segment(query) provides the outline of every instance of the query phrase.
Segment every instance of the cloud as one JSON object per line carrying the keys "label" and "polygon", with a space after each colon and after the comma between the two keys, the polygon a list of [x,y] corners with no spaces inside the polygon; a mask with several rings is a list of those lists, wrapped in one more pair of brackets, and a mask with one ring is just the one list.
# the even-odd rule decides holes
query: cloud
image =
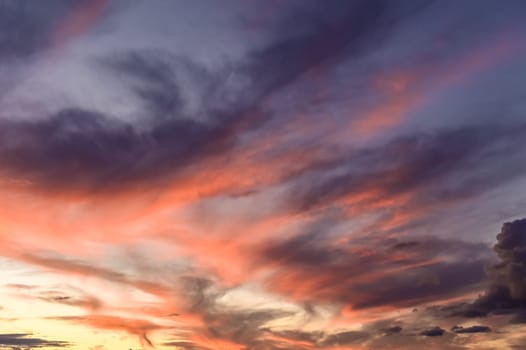
{"label": "cloud", "polygon": [[245,346],[252,348],[256,348],[267,341],[265,334],[268,323],[285,319],[293,315],[293,312],[271,308],[257,308],[259,309],[225,307],[219,300],[227,291],[214,283],[214,281],[202,277],[192,276],[183,276],[178,283],[183,286],[181,289],[186,307],[177,317],[184,317],[191,313],[198,316],[201,321],[199,325],[191,327],[187,332],[191,333],[183,340],[177,340],[169,341],[170,345],[177,346],[187,349],[212,349],[224,347],[236,349]]}
{"label": "cloud", "polygon": [[445,332],[445,330],[439,327],[432,327],[434,328],[427,329],[421,332],[420,335],[428,337],[432,337],[443,336]]}
{"label": "cloud", "polygon": [[[254,49],[247,59],[214,73],[188,59],[161,52],[128,52],[102,60],[112,75],[129,78],[130,88],[145,108],[141,126],[120,123],[101,112],[70,107],[46,117],[31,121],[3,120],[1,126],[4,131],[1,136],[10,140],[0,143],[0,153],[5,160],[0,164],[0,171],[4,176],[17,177],[44,188],[89,191],[122,188],[141,182],[177,178],[182,173],[207,162],[212,155],[230,156],[230,151],[240,144],[242,137],[272,120],[272,114],[262,111],[268,97],[296,80],[309,70],[344,53],[356,55],[373,42],[374,34],[389,22],[384,1],[357,1],[347,4],[333,4],[321,7],[314,2],[302,5],[303,10],[293,11],[284,16],[281,26],[288,28],[301,28],[300,33],[283,39],[281,30],[264,48]],[[188,83],[188,78],[192,84],[199,80],[199,110],[190,115],[186,114],[182,85]],[[249,85],[238,89],[227,83],[232,80],[247,81]],[[223,94],[232,94],[233,98],[225,99]]]}
{"label": "cloud", "polygon": [[388,335],[399,333],[402,331],[402,327],[398,326],[393,326],[383,329],[384,333]]}
{"label": "cloud", "polygon": [[52,0],[44,7],[26,0],[19,1],[4,1],[1,3],[0,18],[0,32],[2,32],[0,39],[0,61],[5,61],[30,57],[39,51],[48,48],[51,43],[54,29],[57,24],[73,6],[68,1],[58,0]]}
{"label": "cloud", "polygon": [[0,63],[2,67],[2,76],[0,80],[0,97],[3,101],[5,95],[11,92],[31,75],[36,74],[33,67],[36,60],[51,53],[55,54],[58,49],[89,30],[103,12],[105,0],[88,1],[82,0],[73,3],[65,0],[50,0],[45,5],[26,0],[7,0],[0,3],[0,11]]}
{"label": "cloud", "polygon": [[28,333],[13,333],[11,334],[0,334],[0,347],[4,348],[13,349],[13,350],[18,349],[46,348],[50,347],[59,348],[64,348],[72,346],[69,342],[61,341],[49,340],[33,337],[33,335]]}
{"label": "cloud", "polygon": [[344,331],[346,332],[341,332],[329,335],[321,342],[321,347],[327,347],[345,345],[359,344],[370,338],[370,335],[368,333],[360,331]]}
{"label": "cloud", "polygon": [[[366,49],[377,42],[385,31],[392,24],[389,20],[388,9],[388,1],[356,1],[345,3],[336,3],[322,6],[314,1],[303,2],[301,8],[286,13],[277,25],[270,45],[253,53],[253,63],[246,68],[251,71],[250,75],[264,80],[262,94],[272,92],[292,82],[309,70],[317,68],[325,64],[332,64],[343,57],[358,56],[366,51]],[[291,33],[284,37],[282,33]]]}
{"label": "cloud", "polygon": [[[464,293],[470,290],[476,290],[484,279],[484,267],[489,258],[490,249],[484,245],[451,240],[442,240],[430,237],[423,237],[415,244],[400,246],[396,240],[377,238],[360,239],[355,242],[351,240],[346,244],[335,244],[326,225],[334,222],[322,223],[313,226],[311,233],[307,230],[302,234],[284,240],[271,242],[264,246],[261,253],[269,265],[275,267],[275,273],[270,276],[267,282],[270,289],[299,301],[333,302],[348,304],[355,310],[391,305],[408,307],[427,301],[435,300]],[[399,246],[394,252],[392,246]]]}
{"label": "cloud", "polygon": [[491,328],[487,326],[476,325],[474,326],[465,327],[461,326],[455,326],[450,330],[453,332],[458,334],[475,333],[486,333],[491,332]]}
{"label": "cloud", "polygon": [[275,348],[286,349],[304,349],[339,348],[353,345],[358,346],[365,344],[370,340],[374,338],[377,334],[364,331],[343,331],[335,332],[313,331],[296,331],[292,330],[288,331],[277,331],[267,330],[267,339],[264,341],[268,344],[273,344]]}
{"label": "cloud", "polygon": [[[108,118],[98,113],[76,109],[70,109],[61,111],[47,119],[32,122],[2,121],[3,131],[3,140],[0,151],[5,157],[1,165],[4,176],[20,176],[33,183],[47,186],[49,190],[67,188],[71,190],[100,191],[107,189],[124,188],[136,182],[176,176],[177,170],[189,165],[190,160],[220,151],[224,140],[228,145],[228,141],[221,136],[220,125],[216,128],[194,121],[186,119],[171,120],[145,133],[139,132],[130,126]],[[64,181],[69,178],[76,181]]]}
{"label": "cloud", "polygon": [[97,0],[93,1],[84,1],[75,7],[73,11],[58,24],[54,29],[52,39],[52,44],[55,46],[62,46],[74,38],[86,32],[93,25],[103,12],[108,3],[108,0]]}
{"label": "cloud", "polygon": [[[6,215],[6,236],[20,227],[30,235],[12,238],[21,246],[4,248],[11,257],[60,274],[103,279],[153,295],[156,303],[112,309],[104,298],[60,288],[17,287],[30,297],[57,304],[88,308],[89,316],[61,316],[56,319],[99,329],[120,330],[139,337],[144,346],[152,346],[151,333],[163,330],[174,334],[164,345],[188,349],[240,349],[389,348],[386,344],[407,345],[409,333],[437,323],[432,318],[416,328],[400,319],[360,329],[334,328],[312,330],[272,328],[274,324],[300,315],[277,308],[249,309],[224,307],[220,301],[230,287],[253,283],[272,296],[302,305],[314,322],[336,317],[316,310],[323,304],[343,318],[346,312],[372,313],[375,308],[389,311],[464,296],[479,290],[485,281],[484,267],[491,259],[487,245],[443,238],[424,231],[442,219],[440,210],[473,198],[521,176],[526,168],[522,163],[526,125],[500,123],[479,125],[467,124],[417,132],[404,129],[392,140],[390,135],[352,145],[320,133],[327,118],[335,129],[370,135],[403,121],[403,117],[425,96],[411,93],[429,78],[417,63],[430,54],[449,64],[452,58],[461,61],[452,72],[463,71],[472,61],[446,51],[435,56],[436,47],[451,47],[468,39],[449,34],[434,40],[430,49],[409,48],[418,58],[406,61],[420,67],[397,75],[397,63],[383,67],[378,77],[371,73],[385,57],[377,49],[402,30],[420,33],[413,21],[400,27],[398,23],[428,5],[426,0],[408,6],[387,1],[365,0],[326,4],[313,1],[294,1],[279,13],[264,45],[256,42],[246,57],[213,69],[165,51],[121,51],[97,60],[96,73],[122,80],[140,106],[138,122],[124,121],[101,109],[66,108],[30,119],[4,118],[0,121],[0,177],[12,180],[17,201],[4,206],[8,210],[19,205],[23,216],[32,214],[16,191],[44,192],[42,210],[34,215],[49,217],[58,225],[43,225],[33,218],[28,229]],[[55,43],[63,43],[87,30],[101,14],[106,1],[91,1],[52,19],[23,3],[4,2],[20,24],[16,30],[6,26],[5,44],[0,39],[0,62],[15,57],[28,58]],[[47,256],[27,247],[25,241],[43,248],[46,230],[59,242],[73,237],[93,248],[115,242],[108,251],[149,239],[170,243],[170,264],[175,253],[189,274],[163,267],[169,263],[152,248],[160,267],[144,268],[134,274],[88,262],[85,257]],[[490,268],[491,288],[467,310],[484,316],[511,308],[520,323],[525,291],[521,226],[514,224],[502,232],[495,250],[503,262]],[[102,196],[100,203],[126,191],[166,193],[187,202],[217,196],[215,205],[228,209],[211,215],[228,217],[227,230],[206,215],[208,201],[195,203],[197,215],[189,221],[175,208],[174,202],[158,204],[155,216],[148,210],[113,221],[113,206],[93,206],[99,214],[84,214],[84,193]],[[303,109],[288,108],[290,90],[315,89],[325,84],[338,88],[350,105],[355,101],[347,86],[340,86],[331,80],[357,81],[356,86],[379,83],[381,87],[367,93],[386,95],[386,102],[368,110],[335,108],[338,116],[325,118],[326,111],[313,100],[306,99],[315,117],[304,116]],[[437,327],[424,330],[410,347],[461,348],[447,342],[458,333],[485,333],[485,326],[458,327],[449,332]],[[61,207],[73,197],[75,202],[59,221],[47,212],[46,203]],[[499,60],[490,53],[489,58],[461,77],[460,81]],[[259,200],[258,192],[271,186],[278,203]],[[132,195],[114,200],[122,207],[136,204]],[[235,220],[250,205],[258,217]],[[78,250],[69,240],[54,249]],[[349,76],[345,69],[357,62],[357,74]],[[26,11],[43,20],[23,21]],[[103,216],[104,227],[89,221]],[[35,34],[39,40],[18,42],[12,38],[30,39]],[[110,315],[114,310],[135,316]],[[445,73],[445,80],[459,81]],[[446,88],[443,81],[432,88]]]}
{"label": "cloud", "polygon": [[82,261],[75,260],[57,257],[41,256],[26,254],[18,259],[29,263],[58,272],[72,275],[93,277],[103,279],[136,288],[150,294],[162,297],[167,295],[172,290],[164,284],[145,280],[132,278],[124,273],[105,268],[92,265]]}
{"label": "cloud", "polygon": [[526,219],[522,219],[509,222],[503,224],[501,231],[497,236],[497,242],[493,248],[500,260],[497,264],[490,266],[487,271],[489,280],[489,286],[485,293],[471,304],[462,305],[452,312],[452,314],[461,314],[468,317],[478,317],[487,315],[491,313],[510,313],[519,312],[526,307],[526,282],[524,277],[526,272]]}
{"label": "cloud", "polygon": [[[290,196],[291,205],[296,206],[299,211],[341,202],[356,206],[373,205],[384,197],[396,198],[406,194],[411,195],[411,204],[418,206],[430,205],[429,201],[444,201],[474,196],[510,177],[518,176],[518,172],[511,168],[497,174],[490,171],[501,159],[514,159],[512,151],[518,144],[522,144],[525,130],[525,125],[503,126],[474,125],[465,127],[441,129],[425,133],[403,136],[379,146],[356,151],[349,156],[339,159],[336,163],[327,163],[327,168],[315,168],[311,174],[295,184],[291,189]],[[453,177],[459,179],[456,184],[451,181]],[[338,173],[334,169],[342,169]]]}
{"label": "cloud", "polygon": [[122,330],[127,332],[130,334],[138,336],[141,343],[146,346],[154,346],[148,336],[150,332],[165,328],[152,322],[140,319],[129,319],[116,316],[102,315],[98,315],[74,316],[65,316],[51,317],[48,319],[71,322],[77,324],[82,324],[99,329],[112,330]]}
{"label": "cloud", "polygon": [[55,288],[45,288],[37,286],[18,284],[9,284],[5,286],[12,289],[16,292],[15,296],[19,297],[36,299],[51,303],[66,305],[84,308],[93,311],[99,310],[103,306],[103,302],[98,298],[92,295],[90,295],[77,288],[66,285],[55,286]]}
{"label": "cloud", "polygon": [[92,310],[96,310],[101,308],[103,304],[98,298],[92,296],[83,298],[78,298],[71,296],[62,294],[61,292],[56,292],[50,291],[50,293],[45,293],[38,298],[48,302],[66,305],[86,308]]}
{"label": "cloud", "polygon": [[526,324],[526,311],[524,310],[519,310],[513,317],[510,321],[513,324]]}
{"label": "cloud", "polygon": [[494,249],[501,261],[500,264],[496,265],[490,273],[494,273],[495,283],[502,283],[508,287],[511,298],[518,301],[525,302],[526,298],[526,219],[522,219],[504,224],[500,232],[497,236],[497,242]]}

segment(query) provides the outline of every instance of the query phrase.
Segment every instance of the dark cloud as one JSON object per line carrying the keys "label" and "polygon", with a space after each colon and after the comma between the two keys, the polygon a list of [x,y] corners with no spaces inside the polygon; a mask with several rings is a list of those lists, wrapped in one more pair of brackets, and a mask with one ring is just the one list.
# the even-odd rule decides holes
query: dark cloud
{"label": "dark cloud", "polygon": [[[377,43],[380,34],[389,24],[388,2],[379,0],[371,1],[351,1],[343,3],[320,4],[314,1],[301,2],[301,7],[286,14],[276,28],[275,38],[271,44],[253,54],[253,63],[248,68],[255,81],[263,78],[264,91],[271,92],[293,81],[299,76],[309,70],[320,66],[330,60],[336,60],[350,53],[355,56],[363,52],[366,47]],[[283,33],[290,33],[283,40]]]}
{"label": "dark cloud", "polygon": [[[154,52],[134,52],[118,55],[102,62],[105,65],[110,67],[113,71],[113,73],[133,81],[126,81],[138,98],[146,104],[145,107],[148,112],[147,118],[160,119],[180,118],[183,117],[183,100],[180,87],[181,83],[175,72],[176,68],[185,68],[187,71],[194,67],[191,62],[178,58],[172,57],[165,52],[161,51]],[[177,67],[177,63],[188,63],[183,67]],[[211,77],[207,76],[202,80],[209,81]]]}
{"label": "dark cloud", "polygon": [[269,330],[269,332],[284,338],[309,343],[315,344],[326,337],[325,333],[321,331],[311,331],[313,332],[295,330],[281,331],[273,331]]}
{"label": "dark cloud", "polygon": [[444,336],[445,330],[439,327],[432,327],[434,328],[427,329],[421,332],[420,335],[430,337]]}
{"label": "dark cloud", "polygon": [[52,347],[57,348],[63,348],[70,347],[70,343],[62,341],[48,340],[35,337],[31,334],[27,333],[13,333],[11,334],[0,334],[0,347],[4,348],[15,349],[21,349],[44,348]]}
{"label": "dark cloud", "polygon": [[491,272],[497,283],[501,283],[509,288],[510,297],[517,301],[526,302],[526,219],[522,219],[511,222],[505,223],[497,237],[497,242],[494,249],[501,261],[499,264],[494,266]]}
{"label": "dark cloud", "polygon": [[0,4],[0,61],[27,58],[41,50],[48,48],[51,43],[54,31],[59,23],[69,11],[77,5],[65,0],[53,0],[49,1],[44,5],[33,2],[29,0],[3,0]]}
{"label": "dark cloud", "polygon": [[399,333],[402,331],[402,327],[398,326],[393,326],[383,329],[384,333],[388,335]]}
{"label": "dark cloud", "polygon": [[395,244],[392,248],[395,249],[407,249],[412,248],[418,245],[419,243],[420,242],[412,241],[408,241],[406,242],[400,242]]}
{"label": "dark cloud", "polygon": [[174,179],[190,167],[197,167],[207,161],[212,156],[225,156],[237,143],[243,131],[257,123],[260,114],[257,110],[263,95],[253,96],[250,100],[236,101],[218,110],[205,110],[211,117],[205,121],[179,114],[182,110],[177,84],[171,80],[167,67],[151,57],[133,55],[127,56],[127,62],[120,62],[120,69],[133,72],[144,80],[146,87],[135,88],[136,92],[146,105],[147,120],[154,118],[155,122],[142,128],[120,122],[102,113],[74,108],[65,109],[50,116],[32,121],[24,121],[5,119],[1,121],[2,132],[0,172],[10,177],[15,177],[49,190],[61,190],[101,191],[128,188],[138,182]]}
{"label": "dark cloud", "polygon": [[[297,300],[326,301],[348,303],[355,309],[374,307],[385,305],[410,306],[426,301],[436,300],[478,288],[485,277],[484,268],[489,258],[490,249],[484,245],[451,240],[442,240],[430,237],[424,237],[416,244],[406,247],[403,254],[393,254],[392,246],[396,243],[388,239],[374,239],[335,245],[327,232],[327,228],[322,226],[313,231],[282,241],[272,243],[263,248],[261,255],[278,268],[275,275],[270,277],[269,285],[282,293],[295,296]],[[300,289],[302,294],[297,294]]]}
{"label": "dark cloud", "polygon": [[451,331],[455,333],[461,334],[472,333],[487,333],[491,332],[491,328],[487,326],[475,325],[476,326],[464,327],[460,326],[456,326],[452,327]]}
{"label": "dark cloud", "polygon": [[[212,150],[206,151],[206,143],[213,132],[212,128],[192,120],[173,120],[146,133],[137,132],[130,126],[108,118],[98,113],[77,109],[69,109],[60,112],[46,119],[30,122],[2,120],[2,139],[0,150],[3,158],[1,166],[4,173],[53,188],[65,188],[85,190],[92,190],[125,186],[134,180],[147,178],[155,179],[158,174],[164,174],[166,169],[174,170],[187,165],[189,160],[201,152],[201,157]],[[221,148],[217,139],[216,150]]]}
{"label": "dark cloud", "polygon": [[[268,330],[267,332],[278,337],[278,339],[283,339],[283,343],[275,339],[276,347],[280,349],[282,345],[285,349],[296,349],[295,346],[309,348],[330,348],[340,346],[345,346],[363,344],[378,334],[365,331],[343,331],[331,333],[319,331],[314,331],[310,332],[304,331],[274,331]],[[294,341],[296,345],[291,345],[286,342],[286,340],[290,340]]]}
{"label": "dark cloud", "polygon": [[495,252],[500,260],[497,264],[490,266],[487,271],[489,280],[489,286],[485,293],[472,304],[466,304],[453,307],[452,315],[462,315],[468,317],[481,317],[490,314],[511,314],[515,312],[521,312],[526,306],[526,219],[522,219],[506,223],[502,227],[501,231],[497,236],[497,242],[494,247]]}
{"label": "dark cloud", "polygon": [[517,312],[516,312],[510,322],[514,324],[526,324],[526,310],[521,310]]}
{"label": "dark cloud", "polygon": [[[357,308],[364,308],[387,305],[412,306],[425,301],[437,300],[449,295],[459,294],[476,288],[479,283],[483,280],[483,261],[474,261],[465,263],[458,262],[454,263],[432,264],[427,267],[408,272],[404,275],[395,275],[380,279],[376,281],[357,286],[354,290],[365,297],[355,304]],[[365,296],[368,290],[371,295]]]}
{"label": "dark cloud", "polygon": [[[415,207],[472,197],[480,194],[486,190],[522,174],[522,168],[517,168],[514,162],[518,156],[515,150],[523,144],[526,126],[479,125],[448,129],[436,130],[432,132],[401,137],[378,147],[360,150],[335,162],[327,164],[327,168],[317,168],[310,174],[293,185],[290,194],[291,205],[301,210],[327,206],[347,196],[373,193],[366,202],[352,203],[356,205],[371,205],[386,197],[392,197],[403,194],[411,194],[413,198],[410,204]],[[506,167],[496,172],[495,167],[501,163]]]}
{"label": "dark cloud", "polygon": [[358,331],[344,331],[346,332],[341,332],[329,335],[321,341],[321,346],[326,347],[344,345],[359,344],[370,338],[370,334],[366,332]]}
{"label": "dark cloud", "polygon": [[211,350],[211,349],[195,345],[194,343],[187,341],[169,341],[162,344],[167,347],[174,347],[175,349],[192,350]]}
{"label": "dark cloud", "polygon": [[[102,112],[91,111],[74,108],[65,109],[47,117],[31,121],[3,120],[0,147],[0,172],[50,189],[99,190],[120,188],[133,185],[138,181],[152,181],[180,176],[191,167],[197,167],[211,156],[227,156],[229,151],[240,144],[241,136],[273,118],[262,112],[266,98],[293,82],[310,69],[347,51],[357,54],[368,44],[374,43],[375,33],[394,19],[387,11],[385,1],[357,1],[320,6],[314,2],[284,16],[281,26],[301,28],[300,32],[284,40],[281,32],[270,40],[268,45],[251,53],[249,59],[235,64],[214,75],[201,66],[186,59],[157,52],[130,52],[110,58],[104,62],[113,74],[130,78],[130,87],[145,108],[142,128],[118,122]],[[189,75],[202,82],[199,115],[186,115],[185,107],[184,77]],[[248,81],[248,87],[229,89],[231,80]]]}

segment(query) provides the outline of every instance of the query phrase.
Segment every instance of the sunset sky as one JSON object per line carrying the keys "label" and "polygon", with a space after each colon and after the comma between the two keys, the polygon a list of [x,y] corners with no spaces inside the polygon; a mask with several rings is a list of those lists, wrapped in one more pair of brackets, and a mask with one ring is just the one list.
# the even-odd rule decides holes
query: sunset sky
{"label": "sunset sky", "polygon": [[52,349],[107,350],[149,349],[200,350],[526,350],[526,0],[0,0],[0,350]]}

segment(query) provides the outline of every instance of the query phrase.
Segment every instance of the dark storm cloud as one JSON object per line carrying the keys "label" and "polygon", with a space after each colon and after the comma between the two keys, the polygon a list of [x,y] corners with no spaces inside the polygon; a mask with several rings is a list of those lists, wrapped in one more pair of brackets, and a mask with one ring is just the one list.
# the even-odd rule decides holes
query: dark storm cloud
{"label": "dark storm cloud", "polygon": [[526,219],[522,219],[511,222],[505,223],[497,237],[497,242],[494,248],[501,262],[493,267],[491,274],[495,279],[495,283],[501,283],[509,288],[511,298],[525,302],[526,300]]}
{"label": "dark storm cloud", "polygon": [[493,248],[500,260],[497,264],[493,265],[487,270],[489,281],[489,286],[485,293],[473,303],[452,307],[451,314],[456,315],[462,315],[468,317],[478,317],[485,316],[491,313],[496,314],[510,314],[517,313],[514,320],[519,320],[523,311],[526,307],[526,219],[522,219],[511,222],[508,222],[503,225],[501,231],[497,236],[497,242]]}
{"label": "dark storm cloud", "polygon": [[31,334],[27,333],[14,333],[12,334],[0,334],[0,347],[3,347],[13,349],[21,349],[44,348],[50,347],[61,348],[70,347],[71,344],[67,342],[61,341],[48,340],[35,337]]}

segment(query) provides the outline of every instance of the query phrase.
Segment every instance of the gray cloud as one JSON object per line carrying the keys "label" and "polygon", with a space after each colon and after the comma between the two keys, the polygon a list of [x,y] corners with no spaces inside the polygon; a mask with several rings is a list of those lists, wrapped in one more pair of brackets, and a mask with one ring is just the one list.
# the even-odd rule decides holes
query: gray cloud
{"label": "gray cloud", "polygon": [[15,350],[16,349],[49,348],[47,347],[62,348],[70,347],[70,343],[63,341],[48,340],[40,338],[35,337],[31,334],[25,333],[13,333],[9,334],[0,334],[0,347],[3,347]]}
{"label": "gray cloud", "polygon": [[443,336],[445,332],[445,330],[439,327],[432,327],[434,328],[427,329],[421,332],[420,335],[428,337],[432,337]]}
{"label": "gray cloud", "polygon": [[475,325],[476,326],[465,327],[459,326],[455,326],[450,330],[453,332],[458,334],[477,333],[486,333],[491,332],[491,328],[487,326]]}
{"label": "gray cloud", "polygon": [[[414,206],[425,205],[431,202],[459,199],[475,196],[496,185],[520,175],[523,170],[510,165],[496,173],[491,169],[504,160],[513,161],[519,156],[514,152],[524,141],[526,126],[481,125],[437,130],[433,132],[404,136],[377,147],[360,150],[343,159],[328,164],[326,169],[318,167],[301,181],[297,182],[291,190],[291,204],[301,210],[327,205],[347,195],[376,191],[380,197],[391,196],[406,193],[415,193]],[[343,170],[335,174],[334,169]],[[372,197],[371,202],[379,200]]]}
{"label": "gray cloud", "polygon": [[0,48],[0,61],[12,60],[23,58],[27,58],[42,50],[48,48],[51,43],[53,33],[59,23],[70,10],[79,4],[63,0],[53,0],[49,1],[44,5],[25,0],[3,0],[0,4]]}
{"label": "gray cloud", "polygon": [[[402,246],[403,254],[393,255],[393,247],[400,243],[389,239],[372,237],[366,240],[334,245],[326,227],[321,226],[281,242],[273,242],[264,247],[261,253],[268,263],[276,266],[276,273],[269,281],[270,288],[277,288],[278,292],[295,295],[295,286],[310,281],[309,288],[299,287],[303,292],[305,300],[338,302],[349,303],[356,309],[373,307],[385,305],[412,306],[422,302],[435,300],[472,290],[478,289],[485,278],[484,267],[489,260],[490,250],[486,245],[450,240],[443,240],[430,237],[423,237],[415,244]],[[370,252],[363,255],[356,253],[361,251]]]}
{"label": "gray cloud", "polygon": [[[329,60],[348,53],[356,56],[366,46],[375,42],[375,33],[383,27],[382,23],[395,20],[387,11],[387,1],[358,1],[321,7],[315,2],[303,4],[301,10],[292,9],[277,26],[302,28],[300,32],[284,40],[280,32],[275,35],[267,46],[253,51],[246,60],[235,64],[218,73],[212,73],[187,59],[175,58],[161,52],[132,52],[110,58],[106,63],[112,74],[131,78],[130,87],[145,108],[142,128],[119,122],[101,112],[85,110],[72,107],[33,121],[2,120],[2,141],[0,150],[3,160],[0,172],[52,189],[104,190],[131,186],[138,181],[174,178],[189,167],[201,164],[214,155],[226,156],[235,146],[242,146],[239,139],[273,118],[262,110],[267,98],[315,67]],[[181,76],[190,75],[203,82],[199,113],[205,116],[185,114]],[[230,80],[248,81],[248,86],[228,92]],[[233,98],[225,99],[225,94],[233,94]]]}
{"label": "gray cloud", "polygon": [[500,260],[497,264],[490,266],[488,270],[489,286],[483,295],[471,304],[461,305],[452,308],[451,314],[456,315],[460,314],[469,317],[478,317],[485,316],[491,313],[501,313],[510,314],[519,312],[515,319],[520,319],[520,313],[526,306],[526,284],[525,279],[526,253],[526,219],[522,219],[506,223],[502,226],[501,232],[497,235],[497,242],[494,247],[494,249]]}

